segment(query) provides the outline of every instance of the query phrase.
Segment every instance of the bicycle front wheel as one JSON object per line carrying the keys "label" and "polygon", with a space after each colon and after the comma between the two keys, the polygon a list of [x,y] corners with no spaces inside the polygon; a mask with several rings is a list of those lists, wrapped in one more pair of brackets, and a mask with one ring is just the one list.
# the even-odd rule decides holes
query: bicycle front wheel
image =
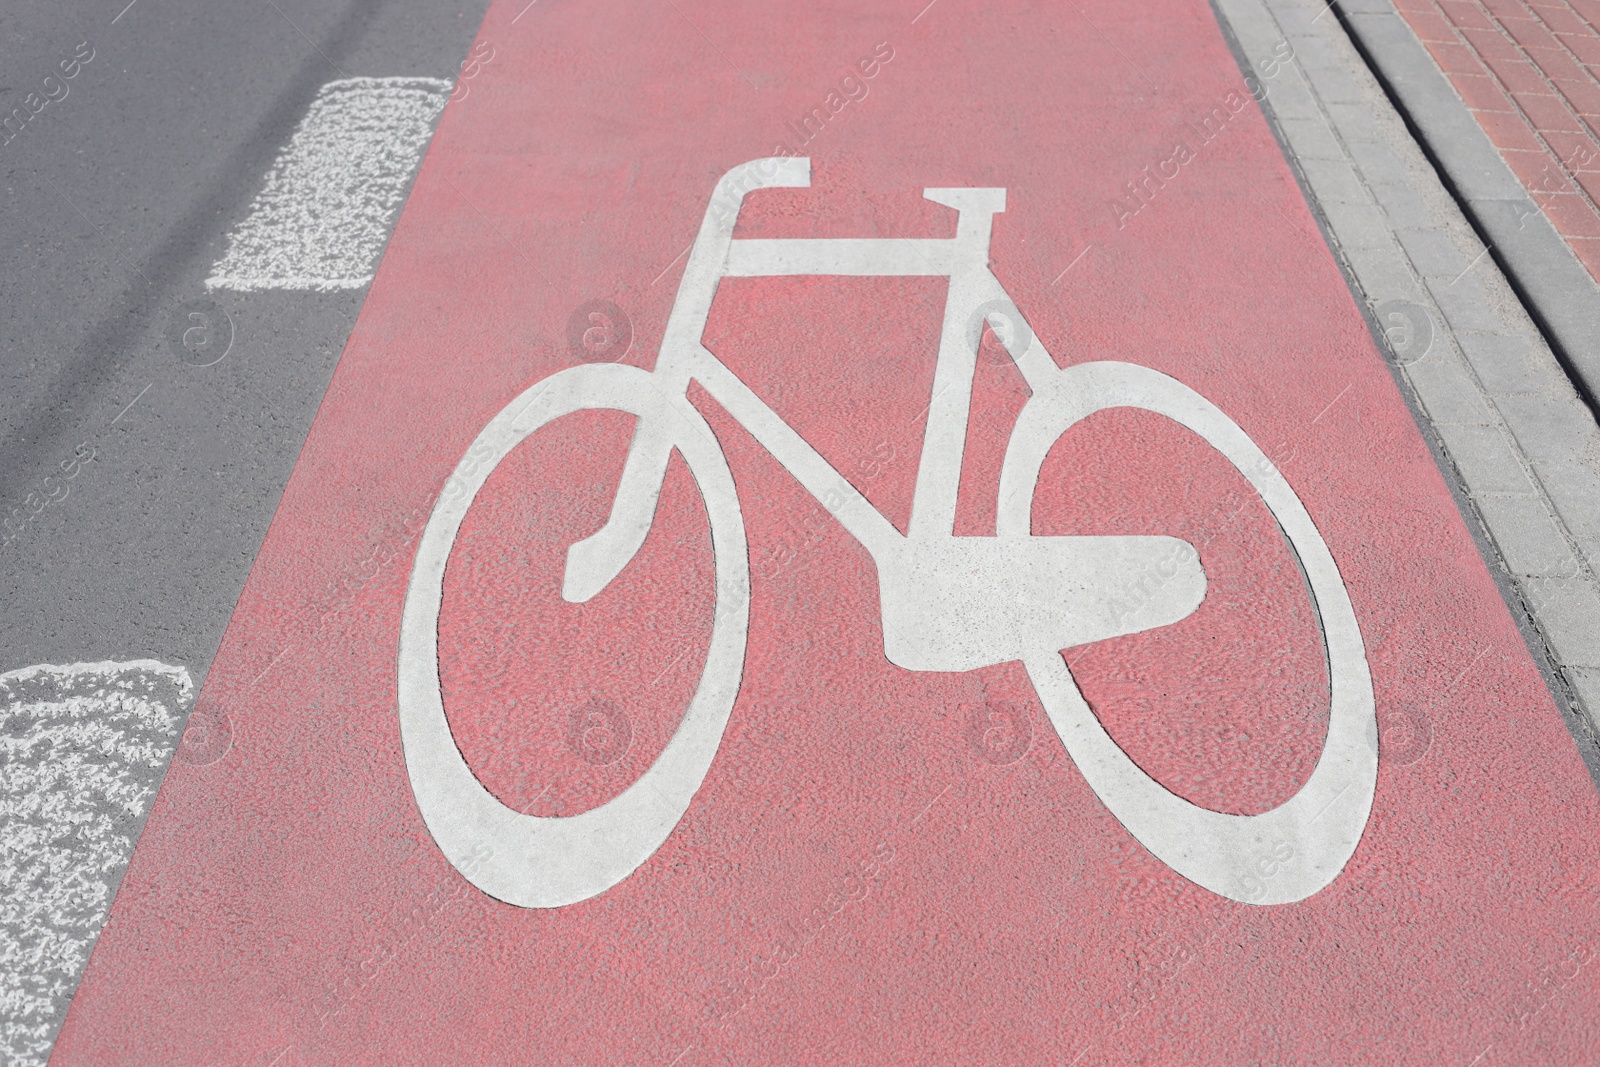
{"label": "bicycle front wheel", "polygon": [[[656,852],[682,818],[714,758],[740,685],[748,627],[749,575],[744,525],[730,470],[709,425],[687,401],[665,398],[644,371],[619,364],[570,368],[525,391],[490,421],[466,452],[435,505],[421,539],[407,589],[401,627],[398,670],[398,701],[404,754],[412,790],[429,831],[450,863],[477,888],[504,902],[527,908],[557,908],[595,896],[625,879]],[[440,685],[438,632],[445,568],[463,520],[477,493],[501,461],[529,435],[560,417],[583,409],[618,409],[663,428],[686,464],[704,500],[709,520],[718,596],[704,671],[676,732],[644,774],[623,792],[596,808],[565,818],[522,814],[501,802],[479,781],[458,748],[447,720]]]}
{"label": "bicycle front wheel", "polygon": [[1139,408],[1169,417],[1201,436],[1246,478],[1273,515],[1306,577],[1324,641],[1331,686],[1329,728],[1319,760],[1302,788],[1281,806],[1257,815],[1233,815],[1202,808],[1173,794],[1140,769],[1107,732],[1084,699],[1058,649],[1036,648],[1023,661],[1042,703],[1068,751],[1101,801],[1146,848],[1178,873],[1220,895],[1248,904],[1284,904],[1309,897],[1333,881],[1355,850],[1370,815],[1377,774],[1377,732],[1372,685],[1364,645],[1349,596],[1330,552],[1298,496],[1262,451],[1236,423],[1203,396],[1167,375],[1126,362],[1095,362],[1061,371],[1054,387],[1036,395],[1022,411],[1003,466],[997,531],[1000,537],[1030,537],[1033,495],[1044,458],[1056,440],[1076,423],[1098,411],[1119,407]]}

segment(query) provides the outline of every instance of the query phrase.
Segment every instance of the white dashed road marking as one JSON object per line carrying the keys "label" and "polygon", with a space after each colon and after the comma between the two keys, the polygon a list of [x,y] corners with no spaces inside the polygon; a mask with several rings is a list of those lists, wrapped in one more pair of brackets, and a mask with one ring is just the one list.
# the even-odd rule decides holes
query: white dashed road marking
{"label": "white dashed road marking", "polygon": [[403,77],[338,79],[324,86],[269,173],[246,218],[230,234],[227,250],[206,281],[207,290],[251,291],[281,289],[328,291],[363,287],[371,280],[391,226],[453,85],[449,80]]}
{"label": "white dashed road marking", "polygon": [[154,797],[194,693],[188,670],[150,660],[32,666],[0,675],[0,1062],[18,1066],[45,1063],[55,1030],[103,923],[141,821]]}

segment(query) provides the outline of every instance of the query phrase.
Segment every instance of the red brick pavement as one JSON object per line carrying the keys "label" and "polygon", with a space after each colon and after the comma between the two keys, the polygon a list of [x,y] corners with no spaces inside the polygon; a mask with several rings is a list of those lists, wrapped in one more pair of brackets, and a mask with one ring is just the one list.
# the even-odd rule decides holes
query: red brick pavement
{"label": "red brick pavement", "polygon": [[1600,0],[1396,0],[1397,7],[1434,57],[1526,188],[1594,277],[1600,282]]}

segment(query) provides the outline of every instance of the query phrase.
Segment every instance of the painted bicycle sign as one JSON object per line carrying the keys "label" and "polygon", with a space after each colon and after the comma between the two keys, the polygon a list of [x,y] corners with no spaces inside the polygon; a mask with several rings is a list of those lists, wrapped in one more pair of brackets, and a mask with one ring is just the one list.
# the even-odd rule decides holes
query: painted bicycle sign
{"label": "painted bicycle sign", "polygon": [[[720,179],[695,239],[653,372],[618,364],[583,365],[550,376],[515,399],[483,428],[433,507],[410,575],[401,627],[398,677],[401,732],[412,789],[430,833],[453,865],[481,891],[522,908],[557,908],[596,896],[627,878],[663,844],[687,811],[719,747],[742,678],[748,630],[750,581],[746,537],[735,481],[718,440],[687,394],[696,381],[801,483],[869,553],[877,568],[886,658],[905,670],[955,673],[1020,660],[1062,742],[1101,801],[1136,839],[1175,871],[1222,897],[1260,905],[1300,901],[1328,885],[1351,857],[1366,825],[1377,779],[1377,733],[1369,665],[1352,606],[1334,560],[1299,497],[1263,452],[1227,414],[1176,379],[1130,362],[1101,361],[1060,368],[987,266],[993,215],[1006,209],[1004,188],[934,188],[923,196],[959,212],[955,237],[934,239],[733,239],[739,207],[750,190],[809,186],[809,160],[779,157],[746,162]],[[441,691],[437,635],[445,568],[467,509],[496,466],[530,433],[584,408],[617,410],[637,417],[634,434],[607,522],[567,550],[562,596],[572,603],[593,598],[629,565],[651,529],[670,456],[675,449],[688,464],[709,516],[718,598],[703,674],[675,735],[648,770],[624,792],[588,811],[560,818],[523,814],[501,803],[476,777],[453,739]],[[1029,518],[1042,464],[1053,443],[1082,419],[1109,408],[1140,408],[1172,419],[1202,437],[1241,473],[1271,512],[1302,568],[1323,636],[1332,690],[1324,748],[1310,777],[1288,801],[1259,815],[1232,815],[1203,808],[1176,796],[1140,769],[1107,733],[1081,694],[1060,650],[1175,623],[1192,614],[1206,596],[1207,577],[1194,545],[1172,536],[1035,536]],[[720,278],[800,275],[943,276],[950,281],[908,533],[902,533],[703,344],[702,337]],[[994,537],[955,536],[956,503],[978,350],[985,322],[995,329],[1031,390],[1004,453]]]}

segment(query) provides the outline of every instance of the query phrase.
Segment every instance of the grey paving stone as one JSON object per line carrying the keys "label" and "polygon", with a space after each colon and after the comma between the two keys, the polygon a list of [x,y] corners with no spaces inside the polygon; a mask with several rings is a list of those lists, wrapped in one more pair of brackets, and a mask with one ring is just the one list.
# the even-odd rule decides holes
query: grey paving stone
{"label": "grey paving stone", "polygon": [[1368,185],[1374,187],[1386,183],[1403,185],[1410,181],[1410,172],[1408,164],[1387,142],[1375,143],[1358,139],[1349,142],[1350,152]]}
{"label": "grey paving stone", "polygon": [[1536,391],[1540,385],[1528,372],[1529,343],[1523,339],[1497,334],[1461,331],[1456,334],[1457,342],[1471,367],[1488,393],[1496,396],[1511,395]]}
{"label": "grey paving stone", "polygon": [[1398,249],[1392,245],[1388,247],[1341,247],[1341,252],[1355,274],[1360,288],[1375,304],[1388,300],[1403,300],[1428,302],[1428,297],[1421,284],[1412,273]]}
{"label": "grey paving stone", "polygon": [[1313,3],[1304,2],[1288,3],[1271,2],[1265,5],[1281,32],[1293,38],[1309,36],[1318,36],[1325,40],[1325,24],[1335,16],[1320,0]]}
{"label": "grey paving stone", "polygon": [[1321,188],[1313,178],[1313,189],[1331,226],[1338,235],[1338,245],[1345,247],[1384,250],[1393,255],[1397,255],[1387,219],[1378,206],[1365,196],[1358,200],[1331,200],[1323,198]]}
{"label": "grey paving stone", "polygon": [[1582,409],[1556,395],[1529,394],[1496,398],[1495,405],[1537,469],[1543,487],[1572,536],[1593,568],[1600,569],[1600,495],[1600,429],[1582,425]]}
{"label": "grey paving stone", "polygon": [[1301,122],[1314,126],[1320,126],[1325,133],[1329,131],[1315,97],[1299,79],[1281,75],[1275,79],[1263,82],[1266,92],[1264,103],[1277,118],[1286,135],[1293,136],[1293,129],[1282,124]]}
{"label": "grey paving stone", "polygon": [[1592,721],[1600,714],[1600,670],[1577,667],[1569,667],[1563,672],[1578,701]]}
{"label": "grey paving stone", "polygon": [[1303,6],[1291,5],[1283,9],[1286,16],[1292,12],[1296,17],[1289,20],[1280,17],[1278,23],[1280,31],[1295,49],[1295,61],[1306,71],[1317,75],[1317,88],[1320,95],[1328,98],[1322,91],[1326,75],[1333,71],[1345,72],[1340,54],[1326,34],[1324,23],[1333,16],[1330,11],[1315,12]]}
{"label": "grey paving stone", "polygon": [[1446,342],[1436,337],[1434,352],[1405,368],[1407,376],[1432,421],[1437,424],[1447,423],[1480,426],[1494,426],[1499,419],[1482,394],[1476,382],[1470,377]]}
{"label": "grey paving stone", "polygon": [[1600,634],[1600,596],[1588,580],[1573,578],[1529,578],[1524,581],[1534,609],[1542,624],[1545,634],[1563,665],[1574,667],[1600,668],[1600,642],[1594,641],[1594,635]]}
{"label": "grey paving stone", "polygon": [[1341,9],[1350,14],[1393,14],[1393,7],[1389,0],[1341,0]]}
{"label": "grey paving stone", "polygon": [[1402,246],[1420,274],[1429,279],[1439,278],[1447,282],[1454,281],[1472,262],[1472,255],[1465,255],[1447,233],[1437,229],[1420,229],[1401,227],[1396,232]]}
{"label": "grey paving stone", "polygon": [[1248,67],[1249,74],[1270,87],[1281,75],[1285,66],[1281,59],[1283,47],[1288,43],[1286,36],[1274,26],[1264,30],[1258,26],[1236,36],[1247,63],[1241,63],[1241,74]]}
{"label": "grey paving stone", "polygon": [[1348,26],[1404,104],[1410,120],[1462,197],[1475,225],[1498,247],[1500,256],[1567,361],[1591,398],[1600,394],[1600,288],[1543,214],[1525,215],[1526,192],[1488,136],[1406,22],[1392,10],[1376,10],[1380,0],[1361,0],[1360,7],[1342,6]]}
{"label": "grey paving stone", "polygon": [[1538,392],[1496,398],[1495,404],[1523,448],[1535,462],[1542,461],[1564,464],[1582,463],[1586,452],[1592,450],[1600,436],[1600,429],[1572,399],[1555,392]]}
{"label": "grey paving stone", "polygon": [[1514,339],[1508,334],[1500,313],[1473,274],[1469,273],[1452,284],[1441,280],[1429,281],[1428,288],[1453,331],[1504,336],[1509,343]]}
{"label": "grey paving stone", "polygon": [[1379,143],[1384,139],[1377,118],[1353,80],[1341,71],[1329,76],[1347,87],[1348,92],[1333,98],[1321,95],[1322,86],[1319,79],[1318,94],[1336,134],[1347,143],[1354,140]]}
{"label": "grey paving stone", "polygon": [[1357,204],[1367,204],[1371,202],[1371,196],[1347,160],[1341,159],[1336,161],[1322,160],[1300,160],[1303,170],[1313,187],[1318,200]]}
{"label": "grey paving stone", "polygon": [[1285,38],[1294,50],[1291,70],[1305,73],[1308,78],[1315,76],[1317,95],[1325,102],[1339,98],[1328,91],[1332,88],[1329,79],[1339,74],[1344,74],[1336,53],[1319,27],[1311,24],[1299,25],[1286,25],[1280,22]]}
{"label": "grey paving stone", "polygon": [[1475,426],[1440,426],[1440,435],[1452,460],[1460,471],[1473,495],[1484,493],[1507,494],[1532,494],[1535,490],[1498,428]]}
{"label": "grey paving stone", "polygon": [[[1390,180],[1374,181],[1369,180],[1369,186],[1375,199],[1382,206],[1395,226],[1408,226],[1414,228],[1427,228],[1437,224],[1432,211],[1409,184]],[[1357,167],[1361,168],[1363,176],[1367,176],[1366,158],[1357,147],[1355,151]]]}
{"label": "grey paving stone", "polygon": [[1351,27],[1392,83],[1402,86],[1412,118],[1422,126],[1424,136],[1436,150],[1445,145],[1468,164],[1456,177],[1466,196],[1508,196],[1520,193],[1520,185],[1434,61],[1387,0],[1373,0],[1387,9],[1365,13],[1344,6]]}
{"label": "grey paving stone", "polygon": [[1341,161],[1346,157],[1342,147],[1320,118],[1283,117],[1280,124],[1297,157],[1302,161],[1318,160]]}
{"label": "grey paving stone", "polygon": [[1511,571],[1517,575],[1543,577],[1577,577],[1582,569],[1555,520],[1550,514],[1543,499],[1534,493],[1513,495],[1475,494],[1474,499]]}
{"label": "grey paving stone", "polygon": [[[1576,543],[1579,557],[1590,575],[1600,574],[1600,530],[1591,523],[1586,530],[1577,528],[1571,521],[1567,513],[1560,514],[1569,535]],[[1592,635],[1591,640],[1600,643],[1600,635]]]}
{"label": "grey paving stone", "polygon": [[[1305,86],[1317,101],[1319,109],[1324,109],[1331,104],[1349,104],[1359,100],[1359,89],[1346,73],[1339,69],[1337,59],[1333,57],[1319,58],[1308,49],[1308,39],[1295,37],[1292,42],[1297,51],[1294,63],[1285,70],[1279,80],[1290,79]],[[1324,84],[1334,79],[1342,79],[1342,85],[1336,89],[1329,85],[1330,92],[1323,92]]]}
{"label": "grey paving stone", "polygon": [[[1393,81],[1395,61],[1414,63],[1429,76],[1410,88],[1426,112],[1417,120],[1436,155],[1458,133],[1472,143],[1450,172],[1478,226],[1487,227],[1498,251],[1491,256],[1346,35],[1346,27],[1318,0],[1217,0],[1220,12],[1250,57],[1270,56],[1277,40],[1288,39],[1296,54],[1292,72],[1303,91],[1292,93],[1280,74],[1268,109],[1302,174],[1355,289],[1373,305],[1404,299],[1427,309],[1435,321],[1435,342],[1426,357],[1400,366],[1424,420],[1451,461],[1446,472],[1477,509],[1488,535],[1487,550],[1503,562],[1517,590],[1511,607],[1538,631],[1544,668],[1568,682],[1557,689],[1594,723],[1600,723],[1600,453],[1600,432],[1499,268],[1498,255],[1517,265],[1545,264],[1536,254],[1549,226],[1515,225],[1527,208],[1525,193],[1393,8],[1393,0],[1338,0],[1345,20]],[[1554,267],[1551,281],[1535,299],[1546,322],[1553,313],[1545,305],[1577,292]],[[1572,338],[1585,339],[1586,318],[1569,310],[1554,332],[1572,359]],[[1600,365],[1600,345],[1584,345],[1582,365]],[[1590,299],[1589,318],[1600,315],[1600,299]]]}
{"label": "grey paving stone", "polygon": [[1591,441],[1583,454],[1564,464],[1549,462],[1543,465],[1541,481],[1550,500],[1594,572],[1600,575],[1600,511],[1593,504],[1600,491],[1600,475],[1595,471],[1594,445]]}

